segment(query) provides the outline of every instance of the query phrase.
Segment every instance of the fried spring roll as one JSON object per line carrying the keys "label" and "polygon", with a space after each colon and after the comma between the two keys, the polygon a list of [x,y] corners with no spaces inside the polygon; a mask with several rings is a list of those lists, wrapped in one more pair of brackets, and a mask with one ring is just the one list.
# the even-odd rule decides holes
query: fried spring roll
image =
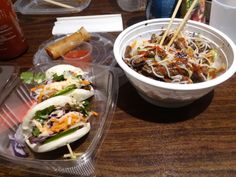
{"label": "fried spring roll", "polygon": [[75,48],[81,43],[84,41],[88,41],[89,40],[91,36],[90,35],[83,26],[82,28],[81,26],[80,30],[74,33],[59,40],[51,44],[45,48],[45,49],[48,54],[52,59],[56,59],[63,55],[69,51],[74,49]]}

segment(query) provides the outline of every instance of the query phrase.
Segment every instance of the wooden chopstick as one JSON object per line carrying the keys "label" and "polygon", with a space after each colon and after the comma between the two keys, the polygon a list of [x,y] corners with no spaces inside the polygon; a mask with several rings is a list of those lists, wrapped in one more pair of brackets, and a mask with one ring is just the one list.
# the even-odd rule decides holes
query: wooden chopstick
{"label": "wooden chopstick", "polygon": [[183,28],[187,22],[187,19],[188,21],[190,15],[198,0],[194,0],[187,12],[185,16],[184,17],[184,18],[181,23],[178,27],[178,28],[175,32],[173,37],[171,39],[167,46],[170,47],[180,32]]}
{"label": "wooden chopstick", "polygon": [[75,7],[62,3],[54,1],[55,0],[42,0],[48,3],[52,4],[65,8],[69,8],[70,9],[75,8]]}
{"label": "wooden chopstick", "polygon": [[162,37],[161,41],[160,42],[160,46],[162,46],[167,35],[169,31],[175,17],[177,13],[182,2],[182,0],[178,0],[177,4],[173,13],[170,21],[164,34]]}

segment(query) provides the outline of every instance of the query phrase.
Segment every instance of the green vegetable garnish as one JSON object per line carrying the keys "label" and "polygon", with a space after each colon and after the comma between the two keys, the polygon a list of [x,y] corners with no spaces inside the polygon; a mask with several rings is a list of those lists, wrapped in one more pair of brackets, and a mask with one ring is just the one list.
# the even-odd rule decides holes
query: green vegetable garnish
{"label": "green vegetable garnish", "polygon": [[72,128],[66,131],[62,132],[59,133],[52,137],[51,137],[44,141],[44,144],[51,142],[60,138],[64,136],[66,136],[78,130],[79,129],[81,128],[79,127],[74,127],[76,128]]}
{"label": "green vegetable garnish", "polygon": [[55,110],[55,106],[53,105],[51,106],[50,106],[42,110],[40,110],[36,112],[34,118],[40,121],[46,120],[51,113]]}
{"label": "green vegetable garnish", "polygon": [[64,75],[57,75],[56,73],[54,74],[53,75],[53,80],[56,81],[64,81],[65,80]]}
{"label": "green vegetable garnish", "polygon": [[40,73],[35,73],[34,76],[34,82],[36,82],[38,84],[43,83],[41,82],[45,81],[46,78],[45,73],[44,73],[38,72]]}
{"label": "green vegetable garnish", "polygon": [[27,72],[22,72],[20,76],[20,78],[24,83],[29,84],[35,84],[35,83],[39,84],[43,82],[44,80],[45,82],[45,73],[40,73],[42,72],[37,73],[34,73],[30,71],[25,71]]}
{"label": "green vegetable garnish", "polygon": [[72,90],[76,89],[76,85],[75,84],[71,84],[73,85],[70,85],[59,91],[52,96],[57,96],[62,95],[71,91]]}
{"label": "green vegetable garnish", "polygon": [[77,75],[76,78],[81,79],[83,78],[82,75]]}
{"label": "green vegetable garnish", "polygon": [[90,103],[88,100],[84,100],[86,101],[83,101],[83,106],[81,106],[80,111],[84,116],[88,116],[89,115],[89,111]]}
{"label": "green vegetable garnish", "polygon": [[32,132],[33,136],[38,137],[40,133],[40,131],[37,127],[33,127],[33,128]]}
{"label": "green vegetable garnish", "polygon": [[26,72],[22,72],[20,76],[20,78],[24,83],[28,84],[32,84],[34,80],[33,77],[34,79],[33,73],[28,71]]}

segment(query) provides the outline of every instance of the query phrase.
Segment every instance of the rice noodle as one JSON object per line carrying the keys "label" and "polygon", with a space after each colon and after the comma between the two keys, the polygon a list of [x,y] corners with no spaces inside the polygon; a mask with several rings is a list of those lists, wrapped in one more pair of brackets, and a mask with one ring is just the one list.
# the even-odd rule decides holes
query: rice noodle
{"label": "rice noodle", "polygon": [[[195,33],[185,32],[186,33],[181,33],[170,47],[162,46],[159,45],[159,41],[161,38],[161,36],[156,34],[149,39],[144,39],[139,41],[135,41],[135,45],[130,45],[126,47],[132,48],[129,54],[129,57],[126,56],[122,58],[128,65],[130,67],[139,73],[157,80],[167,82],[184,84],[191,83],[203,82],[212,79],[225,72],[226,68],[224,64],[216,69],[215,64],[219,59],[216,50],[213,46],[213,44],[201,35]],[[164,44],[168,43],[172,35],[172,32],[165,38]],[[157,39],[152,39],[155,37]]]}

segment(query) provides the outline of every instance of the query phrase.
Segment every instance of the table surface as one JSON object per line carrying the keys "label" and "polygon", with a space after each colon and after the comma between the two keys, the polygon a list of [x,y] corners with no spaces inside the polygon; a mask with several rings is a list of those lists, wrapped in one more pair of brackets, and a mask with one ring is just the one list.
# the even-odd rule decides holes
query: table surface
{"label": "table surface", "polygon": [[[164,177],[231,177],[236,176],[236,76],[227,81],[205,96],[188,106],[176,109],[166,109],[154,106],[146,102],[140,97],[132,86],[128,82],[124,82],[120,87],[116,110],[109,130],[98,152],[96,162],[96,176],[110,177],[141,176],[145,177],[149,176]],[[8,62],[26,66],[32,66],[32,59],[40,44],[51,37],[52,28],[56,17],[66,15],[43,15],[39,16],[35,15],[24,15],[18,14],[21,26],[28,41],[29,47],[28,51],[21,56]],[[115,13],[121,13],[123,18],[124,28],[145,19],[145,12],[125,12],[120,9],[114,0],[92,0],[90,6],[80,13],[70,15],[95,15]],[[35,174],[35,171],[27,171],[23,168],[5,161],[0,161],[0,176],[10,177],[33,176],[40,176],[40,177],[53,176],[50,174]]]}

